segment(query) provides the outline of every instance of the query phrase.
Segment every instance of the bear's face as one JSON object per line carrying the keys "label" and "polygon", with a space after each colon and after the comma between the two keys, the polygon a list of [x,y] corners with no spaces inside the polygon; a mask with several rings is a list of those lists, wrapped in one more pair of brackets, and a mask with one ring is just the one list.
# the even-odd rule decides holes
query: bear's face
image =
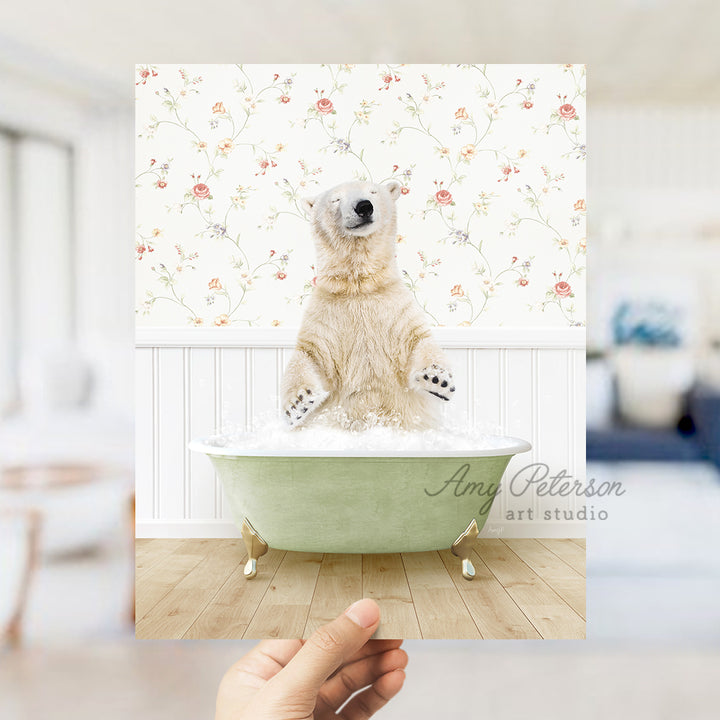
{"label": "bear's face", "polygon": [[382,185],[358,181],[354,181],[341,184],[314,198],[303,199],[303,205],[313,225],[329,239],[351,239],[390,232],[394,235],[395,217],[395,201],[401,193],[401,185],[394,180]]}

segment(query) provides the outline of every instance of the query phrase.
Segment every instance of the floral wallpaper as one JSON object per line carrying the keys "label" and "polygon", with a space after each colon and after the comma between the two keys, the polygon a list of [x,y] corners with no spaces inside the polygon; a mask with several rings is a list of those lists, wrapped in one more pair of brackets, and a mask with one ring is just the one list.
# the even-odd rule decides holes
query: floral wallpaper
{"label": "floral wallpaper", "polygon": [[435,326],[562,326],[584,324],[586,235],[585,162],[585,66],[578,65],[143,65],[136,67],[136,244],[137,323],[146,326],[298,326],[314,281],[314,246],[299,200],[348,179],[399,180],[397,258],[405,281]]}

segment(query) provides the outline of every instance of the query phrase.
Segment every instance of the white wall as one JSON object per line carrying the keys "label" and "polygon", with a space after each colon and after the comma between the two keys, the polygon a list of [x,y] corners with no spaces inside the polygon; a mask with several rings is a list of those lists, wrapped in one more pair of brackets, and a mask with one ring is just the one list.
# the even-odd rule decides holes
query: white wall
{"label": "white wall", "polygon": [[[3,67],[3,101],[0,105],[0,128],[20,136],[13,162],[18,178],[9,180],[10,158],[5,142],[0,148],[0,249],[2,253],[0,331],[0,384],[3,388],[0,406],[14,395],[13,358],[24,364],[25,359],[51,347],[73,342],[93,366],[96,382],[96,402],[103,408],[119,409],[128,418],[132,418],[132,277],[133,219],[132,215],[133,135],[132,104],[95,93],[91,96],[77,88],[75,93],[56,83],[53,68],[44,68],[37,76],[23,68]],[[17,213],[17,227],[8,226],[13,215]]]}
{"label": "white wall", "polygon": [[649,286],[672,301],[684,300],[693,308],[687,319],[692,340],[700,346],[720,334],[717,318],[720,311],[720,285],[717,281],[717,268],[720,261],[720,205],[717,200],[720,189],[720,108],[716,105],[621,105],[593,107],[589,115],[588,198],[591,206],[590,221],[591,271],[588,276],[589,289],[588,344],[592,347],[604,347],[609,343],[608,323],[615,301],[624,293]]}
{"label": "white wall", "polygon": [[[208,458],[186,450],[189,439],[207,436],[223,426],[248,427],[265,413],[277,412],[279,381],[294,344],[294,331],[263,329],[147,329],[138,329],[136,359],[136,453],[137,531],[138,537],[236,537],[238,533]],[[533,452],[514,458],[505,477],[531,462],[544,462],[555,472],[565,469],[572,475],[584,478],[584,410],[585,396],[584,331],[580,328],[491,328],[471,334],[447,328],[435,330],[439,341],[447,350],[457,381],[456,415],[498,431],[524,438],[533,443]],[[583,503],[578,499],[543,499],[527,495],[517,498],[501,493],[483,534],[511,537],[584,537],[584,522],[537,521],[543,510],[577,510]],[[507,510],[524,510],[534,508],[535,521],[505,521]]]}
{"label": "white wall", "polygon": [[13,239],[13,217],[12,210],[14,194],[13,189],[13,169],[14,165],[12,140],[7,136],[0,134],[0,257],[4,260],[0,265],[0,416],[8,409],[15,399],[14,376],[14,356],[13,347],[8,339],[15,334],[15,320],[12,307],[14,283],[12,269],[15,250]]}
{"label": "white wall", "polygon": [[133,336],[135,316],[133,309],[133,249],[134,245],[133,180],[134,166],[132,152],[134,137],[132,106],[106,109],[95,114],[86,129],[85,141],[77,148],[76,157],[77,168],[76,199],[77,207],[76,262],[78,311],[77,320],[77,334],[81,347],[93,365],[98,379],[95,401],[100,405],[119,409],[129,418],[133,418]]}
{"label": "white wall", "polygon": [[33,357],[69,343],[74,334],[75,284],[74,252],[72,230],[72,159],[70,146],[30,137],[18,139],[16,150],[17,186],[16,192],[18,228],[14,239],[17,254],[16,277],[19,340],[23,357]]}

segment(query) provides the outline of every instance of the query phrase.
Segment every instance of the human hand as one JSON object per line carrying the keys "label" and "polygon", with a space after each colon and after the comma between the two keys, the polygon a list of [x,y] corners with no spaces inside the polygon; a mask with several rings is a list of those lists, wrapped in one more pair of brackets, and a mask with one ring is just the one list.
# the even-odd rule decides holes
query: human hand
{"label": "human hand", "polygon": [[[221,681],[217,699],[215,720],[323,720],[340,717],[344,720],[365,720],[373,715],[401,690],[404,680],[408,656],[400,647],[402,640],[369,640],[380,621],[379,608],[373,600],[363,599],[353,604],[335,620],[319,629],[307,640],[264,640],[230,668]],[[364,688],[344,706],[351,695]]]}

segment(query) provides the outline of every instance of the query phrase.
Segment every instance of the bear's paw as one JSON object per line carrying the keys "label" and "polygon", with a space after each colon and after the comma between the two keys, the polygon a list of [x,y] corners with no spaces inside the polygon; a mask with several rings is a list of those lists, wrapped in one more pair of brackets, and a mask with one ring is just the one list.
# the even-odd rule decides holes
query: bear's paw
{"label": "bear's paw", "polygon": [[451,372],[435,364],[414,372],[415,389],[427,392],[434,396],[446,401],[448,401],[453,397],[456,390]]}
{"label": "bear's paw", "polygon": [[324,401],[327,397],[329,393],[308,388],[301,388],[296,392],[291,400],[287,402],[284,409],[285,417],[291,427],[298,427],[303,424]]}

